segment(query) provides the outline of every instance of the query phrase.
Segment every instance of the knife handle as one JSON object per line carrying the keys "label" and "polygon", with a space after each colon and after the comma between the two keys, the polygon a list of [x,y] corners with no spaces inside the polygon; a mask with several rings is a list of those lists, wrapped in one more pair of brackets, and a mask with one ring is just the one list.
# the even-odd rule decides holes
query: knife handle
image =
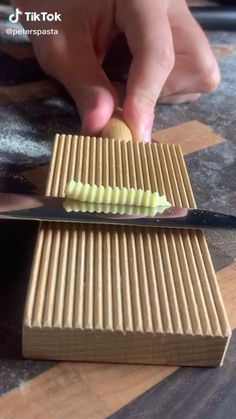
{"label": "knife handle", "polygon": [[132,141],[133,139],[131,131],[125,122],[124,122],[122,114],[122,111],[119,107],[115,112],[102,131],[101,136],[104,138],[112,138],[118,140],[130,140]]}

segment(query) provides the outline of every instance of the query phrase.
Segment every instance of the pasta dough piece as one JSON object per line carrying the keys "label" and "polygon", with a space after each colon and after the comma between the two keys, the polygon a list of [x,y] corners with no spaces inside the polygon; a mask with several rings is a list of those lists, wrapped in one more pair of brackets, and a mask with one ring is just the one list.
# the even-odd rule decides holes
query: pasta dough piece
{"label": "pasta dough piece", "polygon": [[96,203],[89,203],[81,202],[71,199],[67,198],[63,203],[64,209],[68,212],[74,212],[105,213],[133,215],[138,215],[146,217],[153,217],[157,214],[163,213],[170,205],[153,208],[147,207],[139,207],[127,205],[100,204]]}
{"label": "pasta dough piece", "polygon": [[139,206],[146,207],[155,208],[159,206],[169,206],[168,202],[165,195],[161,196],[157,192],[153,192],[153,193],[149,190],[144,191],[140,189],[136,190],[133,188],[128,189],[125,187],[120,188],[116,187],[112,188],[111,186],[104,187],[103,185],[99,186],[95,185],[85,184],[72,180],[66,185],[65,195],[66,197],[83,202],[102,204],[122,205]]}

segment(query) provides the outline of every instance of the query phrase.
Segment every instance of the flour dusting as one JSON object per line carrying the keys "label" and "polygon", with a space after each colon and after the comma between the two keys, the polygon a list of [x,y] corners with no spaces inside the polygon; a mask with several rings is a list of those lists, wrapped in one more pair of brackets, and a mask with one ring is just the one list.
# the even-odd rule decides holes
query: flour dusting
{"label": "flour dusting", "polygon": [[46,156],[46,157],[50,156],[51,152],[51,146],[49,143],[45,142],[36,143],[34,139],[26,138],[20,135],[14,134],[11,138],[7,138],[0,136],[0,152],[4,152],[21,154],[32,158]]}

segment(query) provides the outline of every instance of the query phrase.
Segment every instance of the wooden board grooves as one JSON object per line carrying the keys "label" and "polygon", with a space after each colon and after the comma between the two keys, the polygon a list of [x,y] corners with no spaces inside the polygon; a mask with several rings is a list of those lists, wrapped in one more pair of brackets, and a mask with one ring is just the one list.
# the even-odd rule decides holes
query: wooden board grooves
{"label": "wooden board grooves", "polygon": [[[24,352],[27,356],[56,358],[131,362],[183,362],[183,353],[187,363],[198,364],[198,353],[200,364],[216,362],[220,363],[229,336],[230,330],[205,239],[202,231],[188,231],[141,228],[41,223],[39,232],[25,311],[24,326]],[[97,138],[56,135],[46,193],[55,196],[64,196],[65,185],[70,180],[122,187],[122,186],[146,189],[166,194],[170,202],[182,207],[194,206],[195,203],[185,165],[179,146],[127,142]],[[149,340],[150,349],[146,359],[140,348],[147,346]],[[63,334],[71,332],[72,349]],[[118,357],[115,344],[121,345],[123,352]],[[164,345],[172,356],[162,357]],[[151,346],[160,345],[160,353],[155,353]],[[140,349],[132,347],[138,338]],[[218,346],[213,351],[212,337]],[[198,337],[201,341],[202,349],[196,344]],[[173,352],[178,346],[177,355],[172,359]],[[125,341],[126,335],[127,349],[122,346]],[[56,345],[47,345],[47,339]],[[103,355],[99,352],[103,342]],[[168,348],[168,336],[172,337]],[[135,336],[132,343],[130,335]],[[206,352],[204,356],[204,338]],[[59,340],[63,344],[58,347]]]}

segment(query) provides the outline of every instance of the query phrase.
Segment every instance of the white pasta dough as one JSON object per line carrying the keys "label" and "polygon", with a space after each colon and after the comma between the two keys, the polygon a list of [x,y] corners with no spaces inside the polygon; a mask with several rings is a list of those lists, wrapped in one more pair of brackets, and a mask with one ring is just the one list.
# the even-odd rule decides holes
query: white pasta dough
{"label": "white pasta dough", "polygon": [[149,190],[144,191],[140,189],[136,190],[133,188],[127,189],[126,187],[120,188],[116,187],[112,188],[111,186],[104,187],[103,185],[99,186],[95,185],[85,184],[71,180],[66,187],[65,193],[66,197],[75,200],[82,202],[101,204],[123,205],[136,206],[140,206],[144,207],[155,208],[161,206],[169,206],[168,202],[165,195],[160,196],[157,192],[152,192]]}
{"label": "white pasta dough", "polygon": [[152,217],[157,214],[161,214],[169,207],[169,203],[167,206],[162,206],[153,208],[147,207],[141,207],[126,205],[103,204],[91,203],[81,202],[68,198],[63,202],[64,209],[68,212],[76,212],[105,213],[133,215],[140,215],[148,217]]}

